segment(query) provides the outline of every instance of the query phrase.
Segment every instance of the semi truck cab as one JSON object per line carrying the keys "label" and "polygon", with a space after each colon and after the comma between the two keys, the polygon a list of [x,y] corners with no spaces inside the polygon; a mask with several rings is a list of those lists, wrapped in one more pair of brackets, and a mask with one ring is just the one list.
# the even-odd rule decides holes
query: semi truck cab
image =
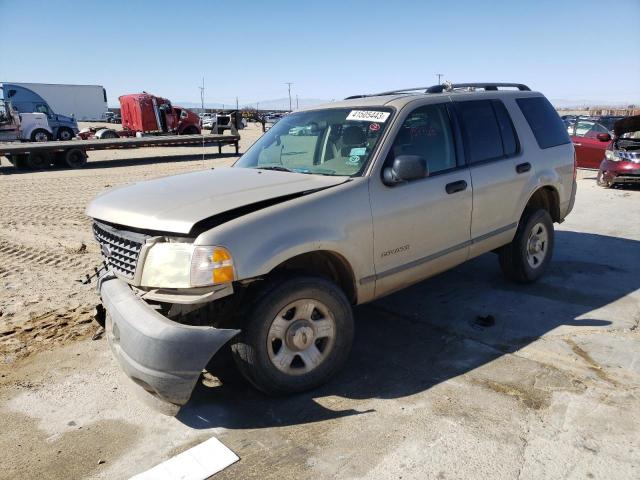
{"label": "semi truck cab", "polygon": [[174,105],[167,99],[143,92],[139,94],[131,94],[120,96],[119,100],[121,108],[122,126],[125,131],[138,132],[145,134],[200,134],[200,118],[193,111]]}
{"label": "semi truck cab", "polygon": [[53,134],[48,122],[47,116],[42,113],[20,113],[12,107],[11,103],[0,99],[0,142],[9,142],[27,140],[46,141]]}
{"label": "semi truck cab", "polygon": [[4,101],[10,102],[14,109],[21,114],[40,113],[46,116],[51,132],[50,140],[70,140],[76,136],[79,130],[76,120],[72,117],[55,113],[50,107],[46,100],[34,91],[19,85],[5,83],[1,85],[4,93]]}

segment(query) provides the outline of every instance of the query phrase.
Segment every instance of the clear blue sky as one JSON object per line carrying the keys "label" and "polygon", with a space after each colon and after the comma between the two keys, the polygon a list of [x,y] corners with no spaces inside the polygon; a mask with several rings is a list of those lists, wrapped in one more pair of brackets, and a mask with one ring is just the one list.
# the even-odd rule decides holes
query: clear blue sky
{"label": "clear blue sky", "polygon": [[434,84],[436,72],[453,81],[511,81],[525,83],[554,99],[640,103],[640,0],[562,2],[556,1],[348,1],[184,1],[0,0],[3,47],[0,51],[0,81],[93,84],[105,85],[112,105],[120,94],[145,90],[179,101],[199,102],[201,77],[205,76],[206,102],[231,102],[237,94],[241,103],[286,97],[285,81],[295,82],[291,90],[302,98],[338,99],[351,94]]}

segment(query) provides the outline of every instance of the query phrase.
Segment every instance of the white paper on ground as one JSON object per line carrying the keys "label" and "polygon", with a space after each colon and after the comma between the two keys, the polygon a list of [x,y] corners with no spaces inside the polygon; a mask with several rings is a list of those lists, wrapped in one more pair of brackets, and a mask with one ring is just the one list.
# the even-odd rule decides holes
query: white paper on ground
{"label": "white paper on ground", "polygon": [[217,439],[213,437],[204,442],[183,452],[172,458],[144,472],[134,476],[129,480],[204,480],[239,460],[238,456]]}

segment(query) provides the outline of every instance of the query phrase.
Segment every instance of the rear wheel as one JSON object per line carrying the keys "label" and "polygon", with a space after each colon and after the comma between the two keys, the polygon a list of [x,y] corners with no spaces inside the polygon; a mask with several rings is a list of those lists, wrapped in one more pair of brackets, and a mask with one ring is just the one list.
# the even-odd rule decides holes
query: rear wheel
{"label": "rear wheel", "polygon": [[87,161],[87,157],[86,153],[82,150],[78,148],[71,148],[64,153],[64,164],[70,168],[79,168],[85,165]]}
{"label": "rear wheel", "polygon": [[51,155],[46,152],[30,152],[27,156],[25,160],[25,165],[27,169],[34,170],[41,170],[47,168],[51,165]]}
{"label": "rear wheel", "polygon": [[52,140],[51,134],[45,130],[43,129],[37,129],[32,132],[31,137],[31,141],[38,142],[46,142]]}
{"label": "rear wheel", "polygon": [[510,280],[520,283],[530,283],[536,281],[546,270],[551,259],[554,245],[554,229],[552,219],[546,210],[541,209],[533,211],[525,211],[521,219],[515,236],[512,242],[499,250],[499,262],[504,275]]}
{"label": "rear wheel", "polygon": [[270,289],[260,297],[248,317],[240,335],[232,346],[233,357],[241,373],[257,388],[266,393],[276,395],[308,390],[323,384],[341,368],[347,359],[353,339],[353,319],[351,306],[343,292],[334,284],[322,278],[299,276],[283,282]]}
{"label": "rear wheel", "polygon": [[58,139],[63,141],[67,141],[73,139],[74,135],[73,131],[71,129],[67,128],[60,128],[58,131]]}
{"label": "rear wheel", "polygon": [[115,139],[119,138],[119,137],[116,131],[109,129],[105,129],[105,131],[101,132],[99,139]]}

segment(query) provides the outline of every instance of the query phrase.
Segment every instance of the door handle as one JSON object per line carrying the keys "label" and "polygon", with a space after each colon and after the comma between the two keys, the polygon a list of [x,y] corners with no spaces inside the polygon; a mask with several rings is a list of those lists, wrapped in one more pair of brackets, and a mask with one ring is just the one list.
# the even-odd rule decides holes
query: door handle
{"label": "door handle", "polygon": [[574,143],[574,146],[582,146],[582,143]]}
{"label": "door handle", "polygon": [[464,191],[467,187],[467,182],[463,180],[453,182],[446,185],[445,189],[448,194],[452,194],[460,191]]}
{"label": "door handle", "polygon": [[519,174],[527,172],[531,170],[531,164],[527,162],[526,163],[518,164],[516,167],[516,172]]}

